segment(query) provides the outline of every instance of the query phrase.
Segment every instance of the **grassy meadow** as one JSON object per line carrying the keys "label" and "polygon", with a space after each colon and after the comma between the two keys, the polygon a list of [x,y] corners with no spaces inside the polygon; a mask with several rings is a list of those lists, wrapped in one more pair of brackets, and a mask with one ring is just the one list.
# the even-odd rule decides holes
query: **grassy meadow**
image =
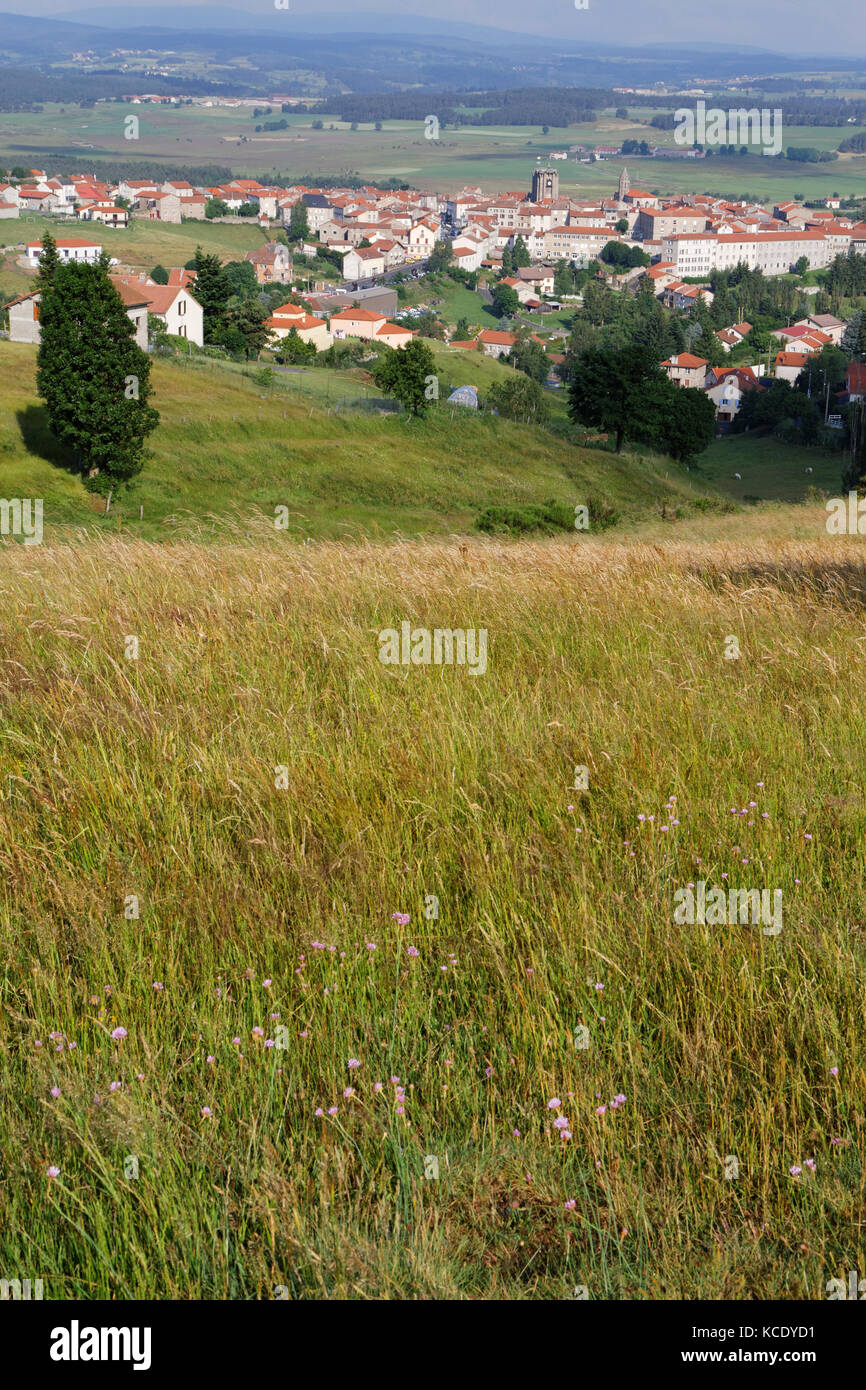
{"label": "grassy meadow", "polygon": [[[46,1298],[572,1299],[811,1299],[864,1263],[863,804],[866,565],[861,540],[825,536],[821,509],[797,509],[812,539],[768,538],[755,512],[680,541],[297,543],[265,526],[212,545],[103,538],[0,548],[2,963],[0,970],[0,1241],[4,1274],[44,1278]],[[674,892],[693,881],[783,890],[783,929],[675,925]],[[488,630],[488,668],[381,665],[378,633],[403,623]]]}
{"label": "grassy meadow", "polygon": [[[0,341],[3,410],[0,416],[0,496],[43,498],[46,534],[53,538],[79,526],[155,539],[228,533],[283,505],[289,507],[289,534],[296,538],[444,534],[470,531],[479,512],[488,505],[544,503],[552,498],[571,507],[596,494],[636,520],[661,506],[688,508],[709,492],[708,484],[664,458],[626,452],[619,457],[550,432],[445,405],[451,386],[474,384],[483,395],[494,382],[509,378],[512,369],[476,353],[433,345],[443,405],[420,420],[381,411],[382,399],[366,370],[312,369],[274,373],[270,387],[259,386],[252,368],[197,357],[154,361],[151,378],[161,423],[148,442],[149,457],[136,484],[114,500],[106,517],[103,499],[90,493],[62,465],[35,387],[36,348]],[[554,419],[564,428],[566,404],[563,393],[550,398]]]}

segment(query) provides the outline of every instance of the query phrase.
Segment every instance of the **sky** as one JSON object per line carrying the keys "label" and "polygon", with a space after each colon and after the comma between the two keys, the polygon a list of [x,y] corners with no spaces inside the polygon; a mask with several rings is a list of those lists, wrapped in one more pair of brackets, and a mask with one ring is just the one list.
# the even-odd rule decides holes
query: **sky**
{"label": "sky", "polygon": [[[353,27],[362,28],[364,10],[395,14],[395,30],[399,29],[399,16],[407,14],[440,17],[521,32],[630,45],[634,44],[697,41],[747,45],[792,53],[866,54],[866,21],[863,0],[831,0],[823,5],[811,0],[726,0],[725,5],[712,0],[615,0],[586,0],[587,9],[576,10],[574,0],[544,0],[531,6],[522,0],[406,0],[289,0],[289,12],[281,15],[289,23],[292,12],[304,15],[351,11],[356,21]],[[104,7],[104,0],[0,0],[0,9],[21,14],[46,15]],[[140,21],[148,8],[139,0],[115,0],[111,8],[118,20],[126,14]],[[233,10],[272,14],[276,0],[225,0]],[[199,4],[203,0],[170,0],[175,13]]]}

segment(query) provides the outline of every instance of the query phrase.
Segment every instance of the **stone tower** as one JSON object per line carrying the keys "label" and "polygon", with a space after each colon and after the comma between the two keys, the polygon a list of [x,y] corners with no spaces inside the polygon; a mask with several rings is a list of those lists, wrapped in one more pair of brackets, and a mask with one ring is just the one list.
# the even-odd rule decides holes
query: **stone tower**
{"label": "stone tower", "polygon": [[551,168],[536,168],[533,172],[532,178],[531,199],[532,203],[538,203],[555,200],[558,196],[559,173]]}
{"label": "stone tower", "polygon": [[618,199],[621,203],[630,190],[630,182],[627,169],[624,167],[619,178],[618,189]]}

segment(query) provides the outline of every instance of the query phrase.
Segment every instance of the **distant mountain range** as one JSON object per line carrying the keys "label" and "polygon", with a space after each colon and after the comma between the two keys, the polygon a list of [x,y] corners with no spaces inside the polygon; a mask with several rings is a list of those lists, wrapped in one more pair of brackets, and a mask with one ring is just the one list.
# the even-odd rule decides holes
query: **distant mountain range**
{"label": "distant mountain range", "polygon": [[[362,31],[367,34],[391,36],[407,34],[436,40],[458,39],[493,47],[515,47],[529,44],[550,47],[551,35],[534,34],[449,19],[421,15],[365,12],[362,20],[357,10],[325,13],[320,11],[298,12],[292,0],[291,23],[293,31],[306,34],[341,35]],[[248,12],[221,5],[197,4],[171,7],[150,5],[134,18],[124,18],[121,24],[115,7],[92,7],[62,11],[58,19],[113,29],[165,29],[192,32],[220,32],[272,33],[285,31],[287,13],[276,9]],[[750,45],[735,43],[680,42],[643,44],[640,51],[662,51],[673,54],[692,53],[774,57],[772,51]],[[565,33],[555,37],[556,47],[607,54],[623,53],[622,45],[572,39]]]}
{"label": "distant mountain range", "polygon": [[[578,41],[565,34],[554,39],[456,21],[419,16],[346,11],[337,13],[282,11],[267,7],[251,14],[218,4],[170,7],[137,6],[130,12],[101,6],[70,10],[55,18],[0,14],[0,71],[7,70],[5,86],[0,82],[0,99],[7,109],[19,109],[19,99],[9,97],[12,67],[22,70],[15,91],[26,92],[30,71],[43,75],[31,84],[30,101],[51,100],[58,79],[73,77],[98,94],[99,82],[113,95],[112,80],[126,90],[123,50],[153,51],[152,70],[178,70],[178,54],[183,55],[183,76],[160,79],[177,89],[200,92],[217,86],[238,95],[268,96],[274,89],[299,95],[425,91],[473,91],[525,87],[648,87],[657,83],[678,87],[705,86],[746,76],[798,78],[816,68],[816,55],[792,57],[741,44],[655,43],[641,47]],[[866,71],[866,61],[849,56],[820,59],[822,68],[853,78]],[[74,53],[93,53],[100,72],[87,74]]]}
{"label": "distant mountain range", "polygon": [[293,4],[290,12],[275,9],[247,12],[220,5],[153,6],[143,7],[136,16],[120,20],[116,7],[95,7],[62,11],[58,19],[113,29],[166,29],[190,32],[244,32],[249,34],[285,32],[288,16],[294,33],[341,35],[361,30],[370,35],[408,34],[436,39],[461,39],[491,46],[550,43],[550,36],[529,35],[482,25],[416,15],[351,11],[298,13]]}

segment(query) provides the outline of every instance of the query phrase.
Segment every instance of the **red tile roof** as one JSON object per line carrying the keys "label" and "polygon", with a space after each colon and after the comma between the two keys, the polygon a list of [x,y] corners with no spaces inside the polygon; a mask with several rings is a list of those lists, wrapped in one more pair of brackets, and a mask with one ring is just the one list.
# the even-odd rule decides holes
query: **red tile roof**
{"label": "red tile roof", "polygon": [[667,366],[680,367],[690,369],[708,366],[706,359],[687,353],[681,353],[660,363],[663,367]]}

